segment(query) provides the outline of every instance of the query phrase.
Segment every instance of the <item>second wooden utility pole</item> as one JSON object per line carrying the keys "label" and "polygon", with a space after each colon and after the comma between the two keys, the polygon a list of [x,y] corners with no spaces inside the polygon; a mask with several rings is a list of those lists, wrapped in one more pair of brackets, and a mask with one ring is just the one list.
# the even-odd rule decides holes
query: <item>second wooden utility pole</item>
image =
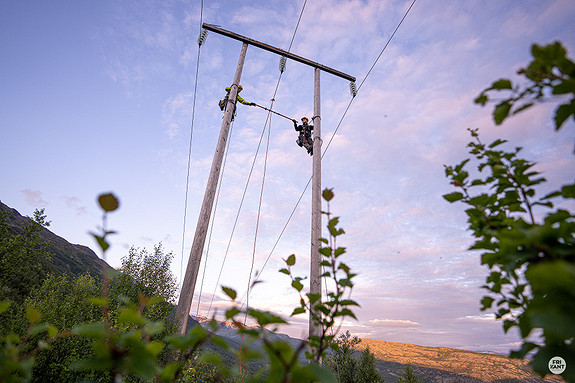
{"label": "second wooden utility pole", "polygon": [[[313,123],[313,156],[312,160],[313,164],[312,177],[312,211],[311,234],[310,273],[310,294],[316,294],[321,295],[321,254],[319,253],[320,245],[322,217],[321,216],[321,147],[322,143],[321,136],[321,111],[320,88],[320,69],[315,67],[314,76],[314,116],[312,117]],[[314,323],[313,316],[318,314],[311,308],[309,322],[309,336],[320,335],[320,327]]]}

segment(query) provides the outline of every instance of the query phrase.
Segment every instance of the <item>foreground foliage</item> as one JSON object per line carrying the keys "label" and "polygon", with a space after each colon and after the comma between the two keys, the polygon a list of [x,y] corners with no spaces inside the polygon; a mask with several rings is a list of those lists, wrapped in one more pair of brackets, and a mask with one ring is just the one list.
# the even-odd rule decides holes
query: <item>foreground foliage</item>
{"label": "foreground foliage", "polygon": [[[285,259],[286,267],[280,271],[290,277],[293,288],[300,293],[300,302],[291,315],[302,314],[314,309],[313,322],[321,328],[320,335],[303,341],[297,348],[272,336],[278,326],[288,321],[270,312],[244,307],[236,301],[237,293],[231,288],[221,287],[234,305],[225,312],[226,319],[235,323],[246,342],[239,350],[232,350],[224,340],[213,335],[220,325],[213,317],[208,330],[198,325],[184,335],[174,335],[176,327],[169,319],[176,286],[169,270],[171,254],[165,255],[160,245],[151,253],[133,248],[122,262],[122,273],[112,275],[105,272],[101,286],[87,275],[71,281],[67,277],[49,276],[41,287],[25,301],[28,312],[21,335],[12,332],[2,333],[0,355],[0,382],[45,381],[127,382],[146,381],[178,382],[200,381],[223,382],[338,382],[331,370],[319,363],[332,343],[334,325],[346,317],[356,318],[350,308],[358,304],[349,298],[355,274],[340,260],[346,249],[335,246],[336,238],[345,232],[338,227],[339,219],[330,216],[329,203],[334,193],[327,188],[322,195],[328,204],[327,212],[329,237],[320,241],[325,245],[320,249],[323,259],[322,265],[328,269],[322,277],[332,281],[333,291],[327,291],[325,302],[320,296],[303,293],[303,278],[292,275],[291,268],[297,260],[294,254]],[[119,208],[119,202],[113,194],[104,194],[97,199],[104,212],[102,228],[93,234],[104,255],[109,247],[109,236],[116,233],[107,229],[108,214]],[[221,355],[202,347],[208,343],[233,352],[240,364],[230,366]],[[257,360],[265,360],[267,368],[247,373],[241,366]],[[0,302],[0,315],[6,314],[12,304],[8,299]],[[256,341],[263,343],[264,356],[248,347]],[[246,318],[258,324],[255,328],[244,326]]]}
{"label": "foreground foliage", "polygon": [[[481,141],[477,130],[470,130],[472,141],[467,145],[480,173],[475,179],[467,169],[470,159],[466,159],[456,166],[445,166],[445,174],[458,190],[443,196],[450,202],[460,202],[466,204],[469,228],[475,236],[475,242],[471,249],[482,250],[481,263],[491,268],[484,287],[490,293],[481,300],[483,310],[493,309],[497,318],[502,320],[505,332],[517,327],[523,340],[522,348],[511,353],[512,357],[524,358],[530,353],[534,354],[532,366],[542,377],[549,373],[548,364],[551,357],[560,356],[567,360],[575,360],[575,327],[572,322],[575,317],[575,216],[564,207],[572,206],[575,198],[575,183],[568,183],[541,197],[537,191],[546,181],[534,168],[536,164],[520,157],[521,147],[510,150],[499,149],[507,141],[499,139],[487,145]],[[568,97],[568,101],[557,106],[554,117],[555,129],[560,129],[569,116],[575,116],[575,65],[559,42],[545,46],[532,46],[533,62],[518,72],[529,82],[523,88],[506,79],[497,80],[475,100],[484,106],[489,100],[489,92],[498,91],[509,92],[508,97],[496,104],[493,114],[494,120],[498,125],[511,115],[523,111],[538,102],[559,96]],[[569,381],[575,381],[575,369],[568,367],[562,376]],[[564,208],[555,208],[555,204],[562,204]]]}

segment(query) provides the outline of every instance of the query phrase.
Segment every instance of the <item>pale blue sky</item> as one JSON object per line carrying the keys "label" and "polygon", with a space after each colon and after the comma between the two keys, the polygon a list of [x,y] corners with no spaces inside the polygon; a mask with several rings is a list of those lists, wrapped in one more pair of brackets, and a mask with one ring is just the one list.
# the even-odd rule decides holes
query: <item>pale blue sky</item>
{"label": "pale blue sky", "polygon": [[[500,135],[525,148],[525,156],[540,163],[553,187],[573,178],[573,121],[557,135],[551,126],[552,104],[530,110],[499,127],[493,127],[489,108],[474,106],[473,99],[496,78],[511,77],[528,61],[531,44],[560,40],[575,57],[575,3],[569,0],[539,1],[442,1],[418,0],[357,96],[323,159],[323,187],[334,187],[336,197],[332,207],[347,233],[340,241],[348,250],[347,263],[359,274],[353,296],[363,305],[357,311],[359,320],[343,325],[359,336],[392,341],[505,353],[518,340],[515,334],[503,335],[500,324],[478,309],[486,269],[479,266],[479,256],[465,251],[471,241],[462,207],[448,204],[441,196],[452,190],[443,173],[443,164],[454,164],[466,157],[467,128],[479,127],[486,142]],[[58,1],[4,1],[0,3],[0,89],[1,173],[0,200],[26,216],[44,206],[54,232],[68,240],[96,248],[88,233],[99,225],[101,216],[94,201],[100,192],[113,191],[121,198],[121,209],[110,216],[109,226],[118,231],[107,259],[115,267],[131,245],[151,249],[158,241],[175,254],[173,270],[178,279],[186,262],[222,118],[216,103],[232,80],[242,44],[211,32],[201,49],[185,237],[183,233],[185,191],[200,17],[200,1],[107,1],[82,2]],[[360,84],[412,1],[315,0],[307,3],[291,52],[355,76]],[[311,158],[295,144],[296,134],[290,121],[274,115],[254,269],[260,270],[311,175]],[[204,314],[214,288],[253,157],[267,117],[261,109],[239,105],[233,129],[204,282],[200,314]],[[304,1],[274,1],[233,2],[205,0],[203,21],[287,50]],[[290,253],[298,255],[297,274],[307,275],[310,237],[310,194],[308,190],[264,271],[263,280],[250,299],[250,304],[288,314],[297,303],[286,277],[276,272]],[[244,292],[250,267],[264,155],[260,152],[220,282]],[[273,108],[294,118],[313,115],[313,69],[288,61]],[[268,106],[278,79],[278,56],[250,46],[242,78],[244,99]],[[322,128],[325,148],[350,100],[347,81],[325,73],[322,77]],[[305,335],[307,317],[296,318],[291,335]],[[214,308],[225,304],[217,296]]]}

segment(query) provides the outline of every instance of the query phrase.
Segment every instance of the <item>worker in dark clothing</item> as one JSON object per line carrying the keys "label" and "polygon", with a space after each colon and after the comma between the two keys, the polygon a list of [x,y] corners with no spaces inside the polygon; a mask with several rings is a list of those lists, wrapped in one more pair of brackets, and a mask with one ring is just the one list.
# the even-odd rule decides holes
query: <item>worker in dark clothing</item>
{"label": "worker in dark clothing", "polygon": [[[225,111],[226,106],[228,101],[231,90],[231,87],[227,87],[225,88],[226,94],[224,100],[220,100],[219,102],[219,106],[221,110],[221,111]],[[236,100],[244,105],[255,106],[256,104],[252,102],[249,102],[243,99],[239,94],[243,89],[243,88],[240,84],[238,87],[237,97]],[[232,117],[235,116],[235,103],[234,105],[234,109]]]}
{"label": "worker in dark clothing", "polygon": [[301,147],[305,147],[309,155],[313,155],[313,141],[312,136],[313,126],[308,124],[308,117],[301,117],[302,124],[298,125],[296,120],[291,120],[293,121],[295,130],[299,132],[298,138],[295,142]]}

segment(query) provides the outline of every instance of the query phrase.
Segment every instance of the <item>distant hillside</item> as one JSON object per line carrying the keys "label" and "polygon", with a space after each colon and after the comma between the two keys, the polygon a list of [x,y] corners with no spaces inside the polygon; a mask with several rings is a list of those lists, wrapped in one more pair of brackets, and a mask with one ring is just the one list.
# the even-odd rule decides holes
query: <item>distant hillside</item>
{"label": "distant hillside", "polygon": [[[530,368],[526,360],[513,359],[502,355],[479,353],[463,350],[440,347],[426,347],[403,343],[399,343],[367,339],[361,339],[359,349],[368,346],[378,360],[378,367],[383,374],[387,383],[397,382],[398,364],[403,366],[410,364],[416,373],[426,382],[442,382],[446,383],[463,382],[522,382],[543,382]],[[563,382],[562,378],[555,376],[547,376],[545,382]],[[398,371],[403,372],[405,367]]]}
{"label": "distant hillside", "polygon": [[[543,382],[530,368],[527,361],[514,359],[501,355],[480,353],[463,350],[440,347],[424,347],[411,344],[380,341],[369,339],[362,339],[357,349],[362,349],[368,346],[376,358],[376,365],[386,383],[396,383],[400,375],[404,373],[407,364],[411,365],[415,373],[426,383],[483,383],[488,382],[511,383],[536,383]],[[240,337],[234,324],[230,322],[222,322],[217,334],[226,340],[232,349],[239,349]],[[297,347],[303,341],[284,334],[273,334],[276,338],[289,342],[293,347]],[[202,316],[198,317],[192,316],[189,322],[198,323],[206,327],[210,319]],[[555,376],[548,376],[545,382],[563,382],[562,378]],[[257,348],[262,346],[256,342],[252,347]],[[302,362],[306,359],[302,356]]]}
{"label": "distant hillside", "polygon": [[[64,239],[56,235],[49,230],[45,228],[39,233],[40,241],[48,243],[46,249],[52,255],[51,264],[57,272],[65,274],[71,277],[76,277],[86,272],[96,279],[101,279],[102,269],[102,264],[105,264],[108,268],[112,268],[102,260],[89,248],[85,246],[70,243]],[[31,221],[30,218],[22,216],[17,210],[11,208],[0,202],[0,212],[7,212],[6,222],[13,232],[18,233],[23,233],[25,225]]]}

